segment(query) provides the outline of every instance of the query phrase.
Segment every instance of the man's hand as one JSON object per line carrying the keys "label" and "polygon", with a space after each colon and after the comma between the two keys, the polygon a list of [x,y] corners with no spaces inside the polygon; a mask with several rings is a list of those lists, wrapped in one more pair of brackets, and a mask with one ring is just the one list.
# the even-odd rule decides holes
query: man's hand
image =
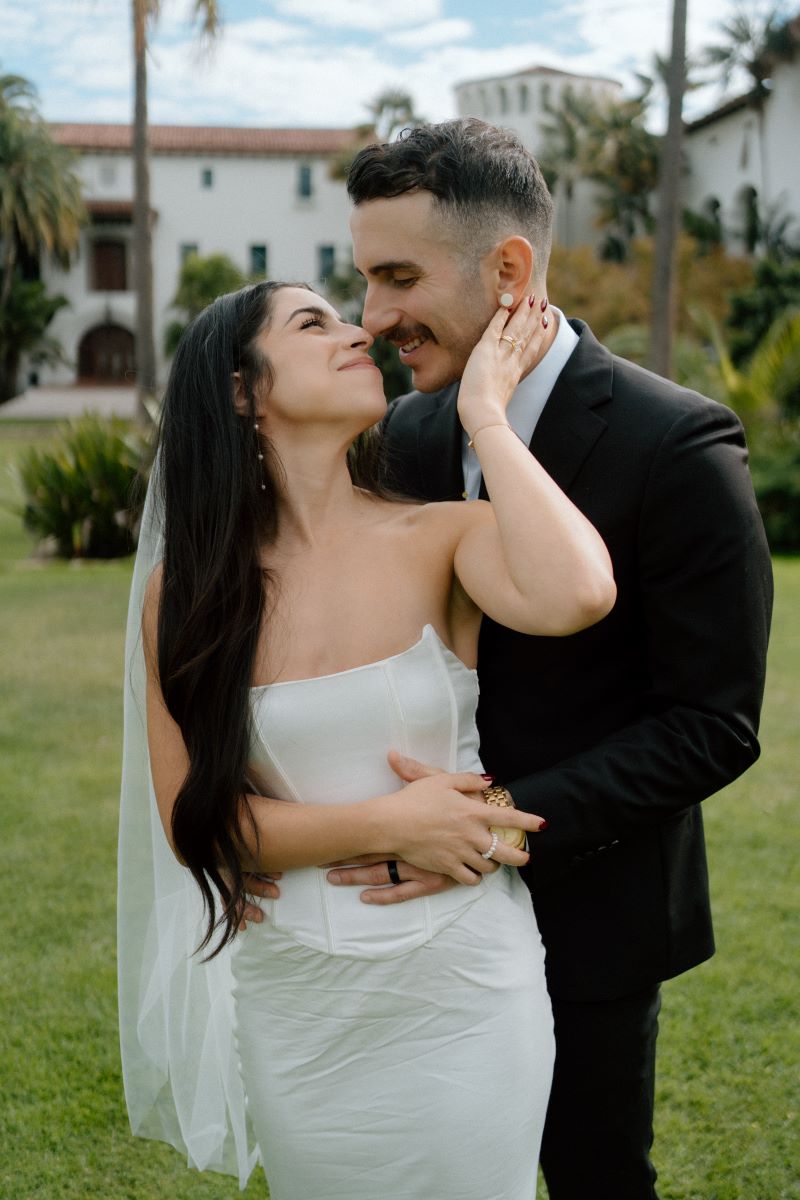
{"label": "man's hand", "polygon": [[[459,886],[450,876],[427,871],[400,860],[394,860],[395,872],[401,879],[400,883],[393,883],[390,877],[387,861],[381,856],[369,855],[359,860],[359,865],[352,864],[342,868],[336,867],[328,872],[327,879],[331,884],[339,886],[365,886],[360,898],[363,902],[378,905],[391,905],[425,895],[430,895]],[[390,750],[388,757],[389,765],[405,783],[443,773],[437,769]],[[490,864],[489,871],[497,870],[497,865]]]}
{"label": "man's hand", "polygon": [[[279,898],[280,890],[276,881],[281,878],[282,873],[277,872],[269,876],[261,874],[246,872],[244,876],[245,889],[248,894],[274,900]],[[263,919],[263,912],[257,904],[248,901],[245,906],[242,920],[238,927],[240,931],[246,930],[248,922],[259,924]]]}
{"label": "man's hand", "polygon": [[390,905],[426,895],[431,895],[460,885],[449,876],[423,870],[401,860],[393,860],[395,870],[402,882],[394,885],[389,875],[389,865],[384,859],[372,865],[335,868],[328,872],[327,879],[331,884],[343,886],[366,886],[359,897],[363,902],[378,905]]}

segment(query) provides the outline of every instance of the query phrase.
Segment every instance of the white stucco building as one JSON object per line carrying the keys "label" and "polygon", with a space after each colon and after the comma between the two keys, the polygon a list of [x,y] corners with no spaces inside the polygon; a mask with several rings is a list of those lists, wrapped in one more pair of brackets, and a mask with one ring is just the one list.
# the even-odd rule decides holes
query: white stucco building
{"label": "white stucco building", "polygon": [[[745,234],[749,209],[755,203],[762,217],[775,207],[783,214],[792,214],[797,222],[800,217],[800,144],[800,56],[796,52],[793,60],[776,64],[772,72],[770,93],[765,98],[762,124],[747,95],[734,99],[687,125],[685,135],[685,152],[689,170],[684,183],[684,202],[687,207],[706,216],[718,215],[728,244],[732,250],[748,250]],[[791,229],[795,239],[800,237],[799,222]]]}
{"label": "white stucco building", "polygon": [[[567,89],[580,97],[587,97],[598,103],[619,100],[623,85],[611,79],[578,75],[542,66],[535,66],[506,75],[469,81],[455,87],[458,116],[474,116],[515,131],[524,145],[536,156],[541,154],[546,139],[545,128],[553,119],[548,109],[560,109]],[[556,241],[568,246],[584,243],[597,243],[601,238],[594,224],[594,187],[589,181],[579,180],[574,185],[572,199],[568,200],[562,183],[557,184],[553,192],[555,208],[554,235]]]}
{"label": "white stucco building", "polygon": [[[190,252],[227,254],[247,275],[303,280],[318,285],[353,262],[348,224],[349,206],[344,185],[329,178],[330,161],[352,140],[352,129],[276,129],[151,126],[151,192],[153,239],[155,330],[160,376],[164,378],[163,331],[176,314],[170,311],[181,263]],[[82,233],[78,257],[66,273],[43,260],[41,274],[49,292],[65,294],[71,305],[58,313],[48,331],[62,344],[69,364],[39,369],[40,383],[71,383],[77,380],[132,381],[134,360],[135,298],[132,289],[132,222],[133,188],[132,129],[126,125],[63,124],[50,126],[55,139],[79,152],[81,176],[91,220]]]}

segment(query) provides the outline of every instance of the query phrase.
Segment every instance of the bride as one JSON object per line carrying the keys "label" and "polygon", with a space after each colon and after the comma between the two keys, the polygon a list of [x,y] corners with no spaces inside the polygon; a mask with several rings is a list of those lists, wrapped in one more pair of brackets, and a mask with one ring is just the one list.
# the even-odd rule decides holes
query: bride
{"label": "bride", "polygon": [[[171,1141],[195,1166],[237,1171],[243,1183],[260,1156],[273,1200],[532,1200],[554,1050],[542,950],[527,890],[514,869],[528,860],[513,831],[537,832],[539,817],[487,804],[475,726],[477,640],[482,613],[525,634],[567,635],[605,616],[615,590],[605,546],[510,429],[504,409],[520,377],[534,363],[542,335],[538,305],[499,308],[469,360],[459,391],[458,413],[478,455],[491,502],[413,504],[385,495],[347,451],[385,412],[381,375],[367,353],[372,339],[305,286],[262,283],[216,300],[189,328],[176,354],[165,398],[159,454],[146,510],[131,602],[119,896],[120,1011],[126,1093],[134,1132]],[[461,886],[392,907],[364,904],[353,889],[334,888],[321,867],[372,853],[447,874]],[[400,788],[389,763],[398,751],[459,773],[446,805],[431,805],[426,779]],[[280,879],[280,898],[262,901],[263,919],[249,922],[248,873]]]}

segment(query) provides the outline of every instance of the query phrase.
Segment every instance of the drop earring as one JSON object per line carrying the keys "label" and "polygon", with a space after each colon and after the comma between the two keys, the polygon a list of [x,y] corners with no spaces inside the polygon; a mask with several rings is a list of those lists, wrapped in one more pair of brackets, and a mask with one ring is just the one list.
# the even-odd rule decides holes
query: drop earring
{"label": "drop earring", "polygon": [[505,308],[510,308],[514,301],[513,293],[505,292],[499,296],[499,305]]}
{"label": "drop earring", "polygon": [[266,485],[263,465],[264,457],[261,446],[259,431],[259,424],[256,422],[253,427],[255,432],[258,450],[258,461],[262,464],[261,471],[261,477],[262,479],[260,487],[262,491],[266,491]]}

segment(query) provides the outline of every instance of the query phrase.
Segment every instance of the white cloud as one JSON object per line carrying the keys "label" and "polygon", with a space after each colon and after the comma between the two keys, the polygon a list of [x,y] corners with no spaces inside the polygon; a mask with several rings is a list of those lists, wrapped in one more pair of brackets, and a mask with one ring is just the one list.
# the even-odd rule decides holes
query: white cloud
{"label": "white cloud", "polygon": [[466,39],[474,35],[475,29],[473,23],[462,19],[454,18],[434,22],[415,28],[392,32],[384,38],[388,44],[411,49],[424,49]]}
{"label": "white cloud", "polygon": [[442,16],[442,0],[407,0],[400,6],[375,0],[274,0],[275,10],[286,16],[307,19],[319,25],[355,31],[377,31],[403,25],[436,20]]}
{"label": "white cloud", "polygon": [[[150,67],[150,114],[153,122],[286,125],[354,125],[366,119],[366,105],[389,86],[411,92],[418,110],[434,121],[455,115],[454,85],[465,80],[507,73],[536,64],[619,79],[630,91],[635,70],[650,70],[653,52],[667,53],[671,0],[564,0],[555,11],[540,0],[505,0],[503,10],[486,9],[486,16],[452,0],[445,18],[443,0],[409,0],[402,6],[367,0],[254,0],[240,4],[241,19],[224,19],[220,36],[207,53],[200,54],[189,0],[166,0],[152,40]],[[51,120],[129,120],[132,106],[129,0],[0,0],[2,71],[23,74],[39,86],[44,114]],[[689,44],[693,50],[718,38],[717,23],[732,14],[731,0],[709,0],[690,7]],[[687,96],[687,112],[696,116],[714,105],[719,95],[707,90]]]}

